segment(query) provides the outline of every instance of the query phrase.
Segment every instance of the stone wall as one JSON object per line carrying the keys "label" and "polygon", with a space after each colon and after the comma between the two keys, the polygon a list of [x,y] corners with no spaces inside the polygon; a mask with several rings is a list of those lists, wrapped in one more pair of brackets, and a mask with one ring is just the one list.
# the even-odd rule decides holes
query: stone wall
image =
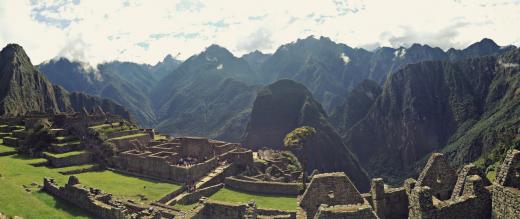
{"label": "stone wall", "polygon": [[492,217],[499,219],[520,219],[520,190],[515,188],[505,187],[498,185],[493,185],[492,206]]}
{"label": "stone wall", "polygon": [[201,199],[199,198],[205,197],[209,197],[217,192],[224,187],[224,184],[220,183],[222,184],[219,184],[201,189],[199,189],[196,191],[188,194],[180,199],[177,203],[180,204],[186,205],[195,203]]}
{"label": "stone wall", "polygon": [[314,175],[311,181],[301,199],[300,206],[307,212],[307,216],[312,218],[317,213],[319,205],[324,204],[332,206],[337,205],[348,205],[363,204],[364,200],[357,189],[346,175],[342,172],[335,173],[327,173]]}
{"label": "stone wall", "polygon": [[385,188],[382,178],[372,179],[371,190],[371,204],[378,217],[384,219],[393,219],[406,218],[408,215],[408,207],[409,207],[407,194],[404,187],[396,188]]}
{"label": "stone wall", "polygon": [[438,200],[432,194],[430,187],[415,187],[411,192],[409,196],[410,207],[409,214],[409,218],[415,218],[419,219],[424,218],[436,218],[440,219],[461,218],[483,219],[487,219],[491,217],[491,205],[490,192],[484,187],[482,179],[478,175],[473,175],[468,179],[464,189],[464,194],[458,198],[445,201]]}
{"label": "stone wall", "polygon": [[249,207],[245,204],[236,204],[226,203],[215,201],[209,200],[205,200],[204,205],[191,219],[217,219],[230,218],[228,219],[235,218],[244,218],[249,213],[247,211]]}
{"label": "stone wall", "polygon": [[221,161],[222,160],[226,160],[227,161],[235,164],[244,166],[253,164],[253,153],[251,150],[239,149],[234,149],[230,151],[219,156]]}
{"label": "stone wall", "polygon": [[117,149],[119,152],[131,150],[133,146],[133,141],[138,141],[140,144],[145,145],[150,141],[152,140],[149,135],[146,134],[146,135],[139,136],[126,139],[110,139],[109,141],[113,143],[117,146]]}
{"label": "stone wall", "polygon": [[70,166],[79,165],[85,164],[91,162],[92,158],[91,154],[87,152],[76,155],[65,157],[61,157],[45,156],[48,160],[50,165],[57,168],[62,167]]}
{"label": "stone wall", "polygon": [[345,218],[352,219],[379,219],[377,217],[368,203],[364,205],[338,205],[330,207],[326,205],[321,205],[318,210],[314,218],[317,219],[347,219]]}
{"label": "stone wall", "polygon": [[258,181],[251,181],[247,180],[239,179],[235,177],[226,177],[224,181],[226,187],[235,189],[241,191],[262,194],[288,195],[295,196],[299,194],[302,188],[302,183],[282,183],[278,182]]}
{"label": "stone wall", "polygon": [[171,180],[183,183],[190,180],[195,180],[204,176],[218,165],[217,159],[213,158],[201,163],[196,164],[188,167],[174,165],[170,163],[175,159],[171,156],[167,156],[164,154],[169,152],[161,152],[154,154],[147,152],[132,150],[120,154],[116,159],[117,160],[116,164],[117,168],[127,171],[164,179]]}
{"label": "stone wall", "polygon": [[58,187],[52,179],[45,178],[42,189],[52,195],[65,200],[99,218],[108,219],[147,218],[155,218],[161,216],[167,218],[177,218],[181,213],[173,209],[158,206],[142,205],[133,203],[126,201],[113,198],[111,194],[103,193],[101,190],[92,188],[88,189],[82,186],[77,178],[71,175],[67,184],[63,187]]}
{"label": "stone wall", "polygon": [[520,151],[516,150],[512,150],[507,154],[494,183],[493,183],[492,206],[492,214],[493,218],[512,218],[516,219],[520,218]]}
{"label": "stone wall", "polygon": [[433,153],[430,157],[426,165],[423,169],[417,181],[417,186],[426,186],[430,187],[432,192],[434,196],[441,200],[446,200],[450,198],[453,190],[456,183],[457,177],[456,173],[449,164],[446,159],[444,155],[439,153]]}

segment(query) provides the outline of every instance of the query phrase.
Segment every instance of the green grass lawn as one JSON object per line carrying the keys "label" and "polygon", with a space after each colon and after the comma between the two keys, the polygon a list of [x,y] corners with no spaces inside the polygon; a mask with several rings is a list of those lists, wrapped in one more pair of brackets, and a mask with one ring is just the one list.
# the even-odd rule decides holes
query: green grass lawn
{"label": "green grass lawn", "polygon": [[297,201],[295,196],[278,196],[272,195],[254,194],[241,192],[225,188],[223,188],[212,196],[209,199],[219,201],[231,203],[246,203],[252,200],[255,200],[258,207],[261,208],[266,208],[282,210],[286,210],[295,211],[297,208]]}
{"label": "green grass lawn", "polygon": [[16,150],[15,148],[2,145],[0,145],[0,153],[9,152],[15,152]]}
{"label": "green grass lawn", "polygon": [[58,154],[54,154],[49,152],[44,152],[45,155],[52,157],[58,158],[62,158],[66,157],[79,155],[87,152],[85,151],[72,151],[70,152],[62,153]]}
{"label": "green grass lawn", "polygon": [[125,139],[134,138],[147,135],[147,133],[138,133],[136,134],[123,136],[110,139],[111,140],[121,140]]}
{"label": "green grass lawn", "polygon": [[174,205],[173,208],[183,211],[187,211],[191,210],[198,204],[200,204],[196,202],[196,203],[191,204],[187,205],[183,205],[179,204]]}
{"label": "green grass lawn", "polygon": [[[43,177],[52,177],[61,185],[67,182],[69,176],[59,174],[59,171],[63,171],[63,168],[54,169],[45,167],[35,167],[29,164],[44,162],[46,160],[41,158],[36,159],[15,155],[0,157],[0,212],[9,215],[17,215],[27,219],[36,218],[87,218],[88,216],[83,212],[61,200],[55,198],[45,193],[38,192],[38,188],[30,185],[34,182],[40,185],[43,183]],[[99,188],[114,195],[132,199],[139,202],[138,194],[141,194],[148,198],[148,202],[156,200],[170,192],[175,190],[180,187],[176,185],[132,177],[106,170],[98,172],[89,172],[76,175],[84,186]],[[24,189],[23,185],[28,186],[32,191],[27,193]]]}
{"label": "green grass lawn", "polygon": [[96,166],[96,164],[85,164],[83,165],[71,166],[59,168],[55,168],[54,170],[56,170],[58,172],[66,172],[70,171],[86,169],[91,168]]}
{"label": "green grass lawn", "polygon": [[11,152],[15,152],[16,150],[15,148],[3,145],[2,146],[3,142],[3,139],[0,139],[0,153]]}

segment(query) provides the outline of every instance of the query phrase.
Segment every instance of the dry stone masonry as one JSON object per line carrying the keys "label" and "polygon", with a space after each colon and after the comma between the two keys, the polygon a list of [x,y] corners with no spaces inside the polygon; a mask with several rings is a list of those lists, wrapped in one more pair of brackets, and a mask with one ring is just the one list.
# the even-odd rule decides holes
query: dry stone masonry
{"label": "dry stone masonry", "polygon": [[[399,219],[403,218],[420,219],[440,219],[457,218],[480,219],[520,219],[520,151],[510,150],[498,171],[495,182],[489,182],[479,168],[471,164],[466,165],[457,172],[449,164],[443,154],[433,153],[417,179],[406,179],[402,187],[392,188],[387,186],[382,178],[372,179],[369,193],[361,194],[345,173],[314,173],[304,189],[303,176],[297,159],[287,152],[264,149],[254,152],[238,144],[197,137],[173,137],[156,133],[153,129],[140,129],[115,116],[106,113],[98,107],[89,112],[85,109],[78,113],[70,112],[51,115],[32,113],[23,118],[0,118],[0,131],[5,145],[18,148],[29,135],[27,130],[42,123],[51,125],[48,134],[51,139],[49,149],[41,155],[49,160],[47,165],[58,167],[95,162],[101,164],[95,168],[108,168],[128,174],[182,184],[181,188],[171,192],[153,203],[144,205],[113,196],[98,189],[84,187],[75,176],[71,176],[68,183],[60,188],[52,179],[45,178],[43,190],[82,208],[98,218],[293,218],[312,218]],[[235,204],[219,202],[207,199],[224,187],[244,192],[297,197],[299,207],[293,211],[285,211],[258,208],[253,200],[247,203]],[[195,206],[190,210],[182,211],[174,208],[178,204]]]}

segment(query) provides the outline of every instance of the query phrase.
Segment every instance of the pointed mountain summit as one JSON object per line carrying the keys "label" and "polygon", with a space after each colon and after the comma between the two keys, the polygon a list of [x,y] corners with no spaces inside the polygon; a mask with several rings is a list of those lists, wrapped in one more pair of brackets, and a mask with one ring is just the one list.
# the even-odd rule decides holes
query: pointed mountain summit
{"label": "pointed mountain summit", "polygon": [[343,143],[341,138],[328,122],[326,114],[319,103],[313,99],[312,95],[308,89],[302,84],[290,80],[284,79],[267,86],[260,90],[254,103],[249,124],[246,131],[243,142],[246,147],[256,149],[267,147],[279,150],[285,150],[283,143],[283,139],[288,133],[297,128],[303,126],[310,126],[316,129],[316,134],[309,139],[308,144],[304,151],[308,159],[307,166],[307,171],[310,172],[316,169],[322,172],[334,172],[339,171],[346,172],[360,190],[366,191],[369,185],[367,175],[358,162],[357,159]]}
{"label": "pointed mountain summit", "polygon": [[32,111],[47,112],[53,113],[63,111],[71,107],[78,110],[84,107],[91,109],[97,106],[105,107],[105,111],[121,115],[126,118],[130,118],[128,112],[120,106],[110,101],[105,100],[98,97],[93,97],[80,93],[69,93],[60,86],[53,86],[43,75],[38,69],[33,66],[29,58],[21,46],[14,44],[9,44],[0,51],[0,115],[15,116],[20,116]]}
{"label": "pointed mountain summit", "polygon": [[52,85],[36,70],[22,47],[15,44],[8,44],[0,53],[0,114],[5,114],[14,116],[21,115],[31,111],[38,111],[57,112],[59,110]]}

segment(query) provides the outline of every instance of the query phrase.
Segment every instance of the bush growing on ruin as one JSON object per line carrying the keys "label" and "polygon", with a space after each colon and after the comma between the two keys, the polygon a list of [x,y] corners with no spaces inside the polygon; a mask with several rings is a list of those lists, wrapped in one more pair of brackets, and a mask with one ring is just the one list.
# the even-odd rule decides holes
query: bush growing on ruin
{"label": "bush growing on ruin", "polygon": [[292,131],[285,136],[284,141],[284,145],[288,150],[293,151],[300,150],[302,158],[300,164],[303,176],[302,181],[303,188],[307,187],[306,186],[306,169],[307,157],[305,151],[306,144],[309,138],[310,138],[316,134],[316,129],[312,127],[308,126],[304,126],[297,128]]}
{"label": "bush growing on ruin", "polygon": [[115,144],[111,142],[106,141],[102,143],[101,148],[100,148],[102,153],[105,158],[108,158],[114,156],[116,154],[117,148]]}

